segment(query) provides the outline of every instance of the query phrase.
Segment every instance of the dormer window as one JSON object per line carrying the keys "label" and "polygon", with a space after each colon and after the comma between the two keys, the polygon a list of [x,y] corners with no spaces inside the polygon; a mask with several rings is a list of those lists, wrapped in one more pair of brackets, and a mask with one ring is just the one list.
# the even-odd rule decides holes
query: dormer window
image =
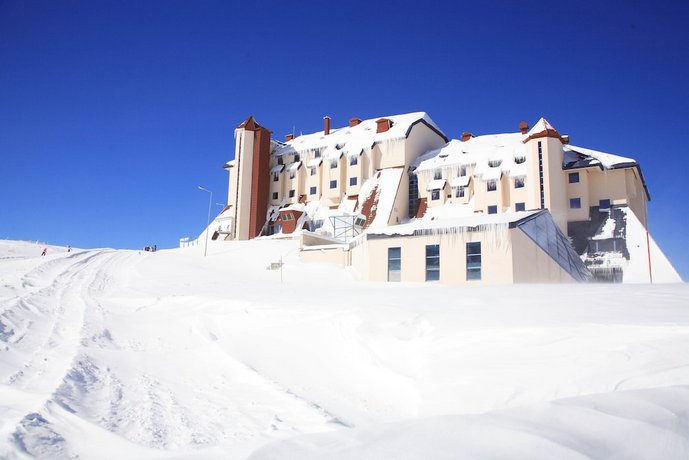
{"label": "dormer window", "polygon": [[495,180],[490,180],[488,181],[487,182],[487,192],[494,191],[497,189],[497,181]]}
{"label": "dormer window", "polygon": [[332,160],[331,160],[330,164],[330,168],[332,169],[336,169],[338,165],[338,160],[336,159]]}
{"label": "dormer window", "polygon": [[498,159],[494,160],[489,160],[488,165],[491,167],[498,167],[501,165],[502,161],[501,159]]}
{"label": "dormer window", "polygon": [[438,180],[442,179],[442,171],[440,170],[436,170],[434,173],[434,180]]}
{"label": "dormer window", "polygon": [[281,156],[279,156],[277,160],[278,164],[279,165],[283,165],[284,163],[283,157]]}
{"label": "dormer window", "polygon": [[273,181],[278,181],[279,179],[279,173],[277,172],[273,172],[272,175]]}
{"label": "dormer window", "polygon": [[466,176],[466,171],[467,173],[466,166],[460,166],[459,172],[459,176],[462,177]]}
{"label": "dormer window", "polygon": [[514,180],[514,188],[523,188],[524,186],[524,177],[516,177]]}
{"label": "dormer window", "polygon": [[294,162],[296,162],[300,161],[300,156],[299,154],[295,154],[294,157]]}
{"label": "dormer window", "polygon": [[526,157],[524,156],[518,156],[520,157],[515,157],[514,160],[515,164],[521,164],[525,162],[526,161]]}
{"label": "dormer window", "polygon": [[316,158],[320,158],[321,157],[321,153],[320,149],[316,149],[314,153],[314,157]]}
{"label": "dormer window", "polygon": [[316,175],[316,167],[312,167],[308,169],[310,169],[310,175],[312,176]]}
{"label": "dormer window", "polygon": [[358,157],[356,156],[351,156],[349,162],[350,166],[353,166],[358,164]]}

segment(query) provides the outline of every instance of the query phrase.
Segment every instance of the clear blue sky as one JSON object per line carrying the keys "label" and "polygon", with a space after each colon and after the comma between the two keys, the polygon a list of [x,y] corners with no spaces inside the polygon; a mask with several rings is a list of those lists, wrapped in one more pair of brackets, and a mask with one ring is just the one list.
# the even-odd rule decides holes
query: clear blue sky
{"label": "clear blue sky", "polygon": [[0,0],[0,238],[43,240],[53,244],[93,247],[138,248],[148,244],[174,248],[179,237],[197,235],[205,225],[208,195],[195,188],[197,184],[214,190],[214,203],[226,203],[227,176],[221,166],[233,156],[233,128],[251,113],[279,139],[293,130],[306,133],[322,129],[322,116],[328,113],[338,127],[354,116],[368,118],[413,111],[427,111],[449,137],[459,137],[462,130],[480,134],[515,131],[521,119],[533,124],[542,115],[579,145],[635,158],[640,162],[653,199],[649,208],[652,233],[684,278],[689,280],[687,162],[686,140],[689,128],[689,2],[460,2],[400,2],[60,1]]}

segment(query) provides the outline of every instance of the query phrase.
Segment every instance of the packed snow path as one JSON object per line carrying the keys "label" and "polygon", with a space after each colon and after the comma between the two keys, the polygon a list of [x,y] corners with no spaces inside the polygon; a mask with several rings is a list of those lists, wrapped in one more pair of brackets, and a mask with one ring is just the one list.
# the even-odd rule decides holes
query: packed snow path
{"label": "packed snow path", "polygon": [[[336,267],[299,264],[294,242],[214,243],[206,259],[198,248],[151,253],[102,249],[68,253],[62,248],[50,248],[46,257],[40,257],[41,247],[27,243],[0,241],[0,458],[506,458],[687,458],[689,454],[689,290],[686,285],[650,286],[520,286],[453,288],[435,285],[398,285],[357,283]],[[264,269],[281,256],[286,262],[281,285],[279,273]]]}

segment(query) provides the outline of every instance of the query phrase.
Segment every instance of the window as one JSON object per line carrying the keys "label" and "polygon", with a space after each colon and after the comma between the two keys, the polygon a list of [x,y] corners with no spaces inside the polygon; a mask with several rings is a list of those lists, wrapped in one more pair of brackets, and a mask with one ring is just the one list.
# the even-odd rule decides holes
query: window
{"label": "window", "polygon": [[494,180],[489,180],[487,183],[487,191],[495,191],[497,188],[497,182]]}
{"label": "window", "polygon": [[494,160],[489,160],[488,165],[489,163],[489,167],[497,167],[501,165],[502,161],[501,159],[496,159]]}
{"label": "window", "polygon": [[514,188],[523,188],[524,186],[524,178],[522,177],[516,177],[514,180]]}
{"label": "window", "polygon": [[539,175],[540,197],[540,201],[541,209],[545,208],[545,203],[544,180],[544,172],[543,163],[542,148],[542,144],[540,140],[538,143],[538,151],[539,171]]}
{"label": "window", "polygon": [[488,209],[488,214],[496,214],[497,212],[497,205],[489,205],[487,209]]}
{"label": "window", "polygon": [[358,164],[358,156],[351,156],[349,160],[350,167]]}
{"label": "window", "polygon": [[279,174],[278,172],[274,172],[272,173],[273,181],[278,181],[279,179]]}
{"label": "window", "polygon": [[526,157],[524,156],[515,156],[514,159],[515,164],[521,164],[525,162],[526,161]]}
{"label": "window", "polygon": [[523,202],[517,202],[519,203],[515,203],[515,211],[519,212],[520,211],[525,211],[525,203]]}
{"label": "window", "polygon": [[481,280],[481,242],[468,242],[466,245],[466,274],[467,280]]}
{"label": "window", "polygon": [[294,162],[296,162],[300,161],[300,156],[299,154],[295,154],[294,157]]}
{"label": "window", "polygon": [[317,188],[316,186],[312,186],[311,188],[310,186],[310,193],[311,195],[315,195],[317,192]]}
{"label": "window", "polygon": [[338,161],[336,158],[335,160],[331,160],[330,164],[330,168],[332,169],[336,169],[338,165]]}
{"label": "window", "polygon": [[311,232],[314,232],[323,226],[324,220],[320,219],[322,220],[314,220],[309,223],[309,228]]}
{"label": "window", "polygon": [[284,163],[283,157],[281,156],[279,157],[278,157],[277,161],[278,165],[283,165]]}
{"label": "window", "polygon": [[317,170],[316,167],[311,167],[310,170],[310,175],[312,176],[316,175]]}
{"label": "window", "polygon": [[463,187],[457,187],[456,192],[456,196],[457,198],[461,198],[465,196],[465,188]]}
{"label": "window", "polygon": [[543,153],[542,150],[542,143],[540,140],[537,145],[538,145],[538,153],[539,155]]}
{"label": "window", "polygon": [[463,177],[466,176],[466,166],[461,166],[459,170],[459,176]]}
{"label": "window", "polygon": [[418,204],[418,179],[415,173],[410,170],[409,173],[409,213],[408,215],[410,218],[415,216],[417,210]]}
{"label": "window", "polygon": [[434,173],[434,180],[438,180],[442,179],[442,174],[441,170],[436,170]]}
{"label": "window", "polygon": [[426,281],[438,281],[440,278],[440,252],[439,245],[426,245]]}
{"label": "window", "polygon": [[329,184],[330,185],[330,189],[333,189],[337,187],[337,180],[331,180]]}
{"label": "window", "polygon": [[390,282],[399,282],[401,273],[401,247],[392,247],[388,249],[388,269],[387,280]]}
{"label": "window", "polygon": [[289,198],[293,198],[295,195],[295,191],[296,190],[292,189],[290,190],[289,191]]}
{"label": "window", "polygon": [[431,199],[434,200],[439,200],[439,198],[440,190],[436,189],[431,191]]}
{"label": "window", "polygon": [[572,209],[577,209],[581,208],[581,199],[577,197],[578,198],[571,198],[569,201],[569,207]]}
{"label": "window", "polygon": [[321,156],[321,154],[320,149],[316,149],[314,153],[314,157],[316,158],[320,158]]}
{"label": "window", "polygon": [[352,186],[356,186],[357,184],[357,177],[351,177],[349,180],[349,185]]}
{"label": "window", "polygon": [[289,213],[285,213],[287,214],[282,215],[282,220],[285,221],[293,220],[293,214]]}
{"label": "window", "polygon": [[569,182],[570,183],[579,183],[580,179],[578,171],[574,173],[569,173],[569,178],[568,176]]}
{"label": "window", "polygon": [[278,198],[278,192],[273,192],[272,194],[272,198],[273,200],[277,200]]}
{"label": "window", "polygon": [[603,199],[599,201],[599,206],[600,210],[606,210],[610,209],[611,205],[611,200],[609,199]]}

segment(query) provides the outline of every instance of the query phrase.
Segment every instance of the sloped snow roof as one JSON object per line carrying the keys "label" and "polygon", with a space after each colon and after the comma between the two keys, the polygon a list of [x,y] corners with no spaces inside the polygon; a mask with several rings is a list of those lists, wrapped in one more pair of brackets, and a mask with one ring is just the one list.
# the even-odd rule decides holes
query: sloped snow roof
{"label": "sloped snow roof", "polygon": [[427,187],[427,191],[434,190],[442,189],[445,187],[446,181],[445,179],[436,179],[431,181],[430,181]]}
{"label": "sloped snow roof", "polygon": [[307,167],[312,168],[310,167],[315,167],[319,166],[322,162],[322,158],[315,158],[307,162]]}
{"label": "sloped snow roof", "polygon": [[[572,145],[564,145],[564,152],[572,152],[587,156],[594,160],[592,163],[589,159],[589,165],[595,165],[599,164],[606,169],[611,169],[622,166],[632,166],[637,164],[634,159],[629,158],[585,148]],[[565,163],[569,160],[575,160],[566,156]]]}
{"label": "sloped snow roof", "polygon": [[[474,137],[464,142],[454,139],[439,149],[432,150],[421,156],[414,163],[417,173],[426,172],[448,167],[476,165],[473,175],[484,180],[499,178],[501,173],[509,174],[512,170],[525,168],[520,164],[515,163],[515,158],[524,158],[526,154],[526,147],[521,141],[526,137],[520,133],[509,133],[507,134],[494,134]],[[492,167],[488,166],[491,161],[500,162],[500,166]]]}
{"label": "sloped snow roof", "polygon": [[297,171],[302,164],[301,160],[296,162],[292,163],[286,167],[286,170],[291,172],[292,171]]}
{"label": "sloped snow roof", "polygon": [[284,165],[277,165],[273,167],[272,167],[270,171],[272,173],[280,172],[284,169]]}
{"label": "sloped snow roof", "polygon": [[487,214],[475,213],[471,215],[459,217],[431,220],[426,220],[418,219],[406,224],[394,225],[379,228],[366,233],[376,235],[412,235],[415,231],[422,230],[442,229],[463,228],[494,225],[504,225],[515,222],[532,215],[541,212],[541,210],[529,211],[512,212],[493,214]]}
{"label": "sloped snow roof", "polygon": [[528,132],[526,136],[527,137],[543,132],[548,130],[557,131],[545,118],[541,117],[538,121]]}
{"label": "sloped snow roof", "polygon": [[468,186],[470,180],[470,176],[466,175],[464,176],[459,176],[452,179],[450,183],[451,187],[455,188],[458,187],[464,187]]}
{"label": "sloped snow roof", "polygon": [[430,126],[439,133],[442,137],[446,138],[442,132],[428,115],[424,112],[416,112],[406,114],[387,116],[392,122],[392,126],[388,131],[376,134],[377,126],[376,120],[380,117],[363,121],[356,126],[331,129],[329,135],[324,135],[323,131],[299,136],[277,146],[272,153],[277,156],[298,152],[303,152],[321,149],[323,156],[328,158],[340,152],[347,155],[356,155],[365,149],[371,148],[375,143],[391,140],[405,138],[409,130],[414,124],[422,121]]}

